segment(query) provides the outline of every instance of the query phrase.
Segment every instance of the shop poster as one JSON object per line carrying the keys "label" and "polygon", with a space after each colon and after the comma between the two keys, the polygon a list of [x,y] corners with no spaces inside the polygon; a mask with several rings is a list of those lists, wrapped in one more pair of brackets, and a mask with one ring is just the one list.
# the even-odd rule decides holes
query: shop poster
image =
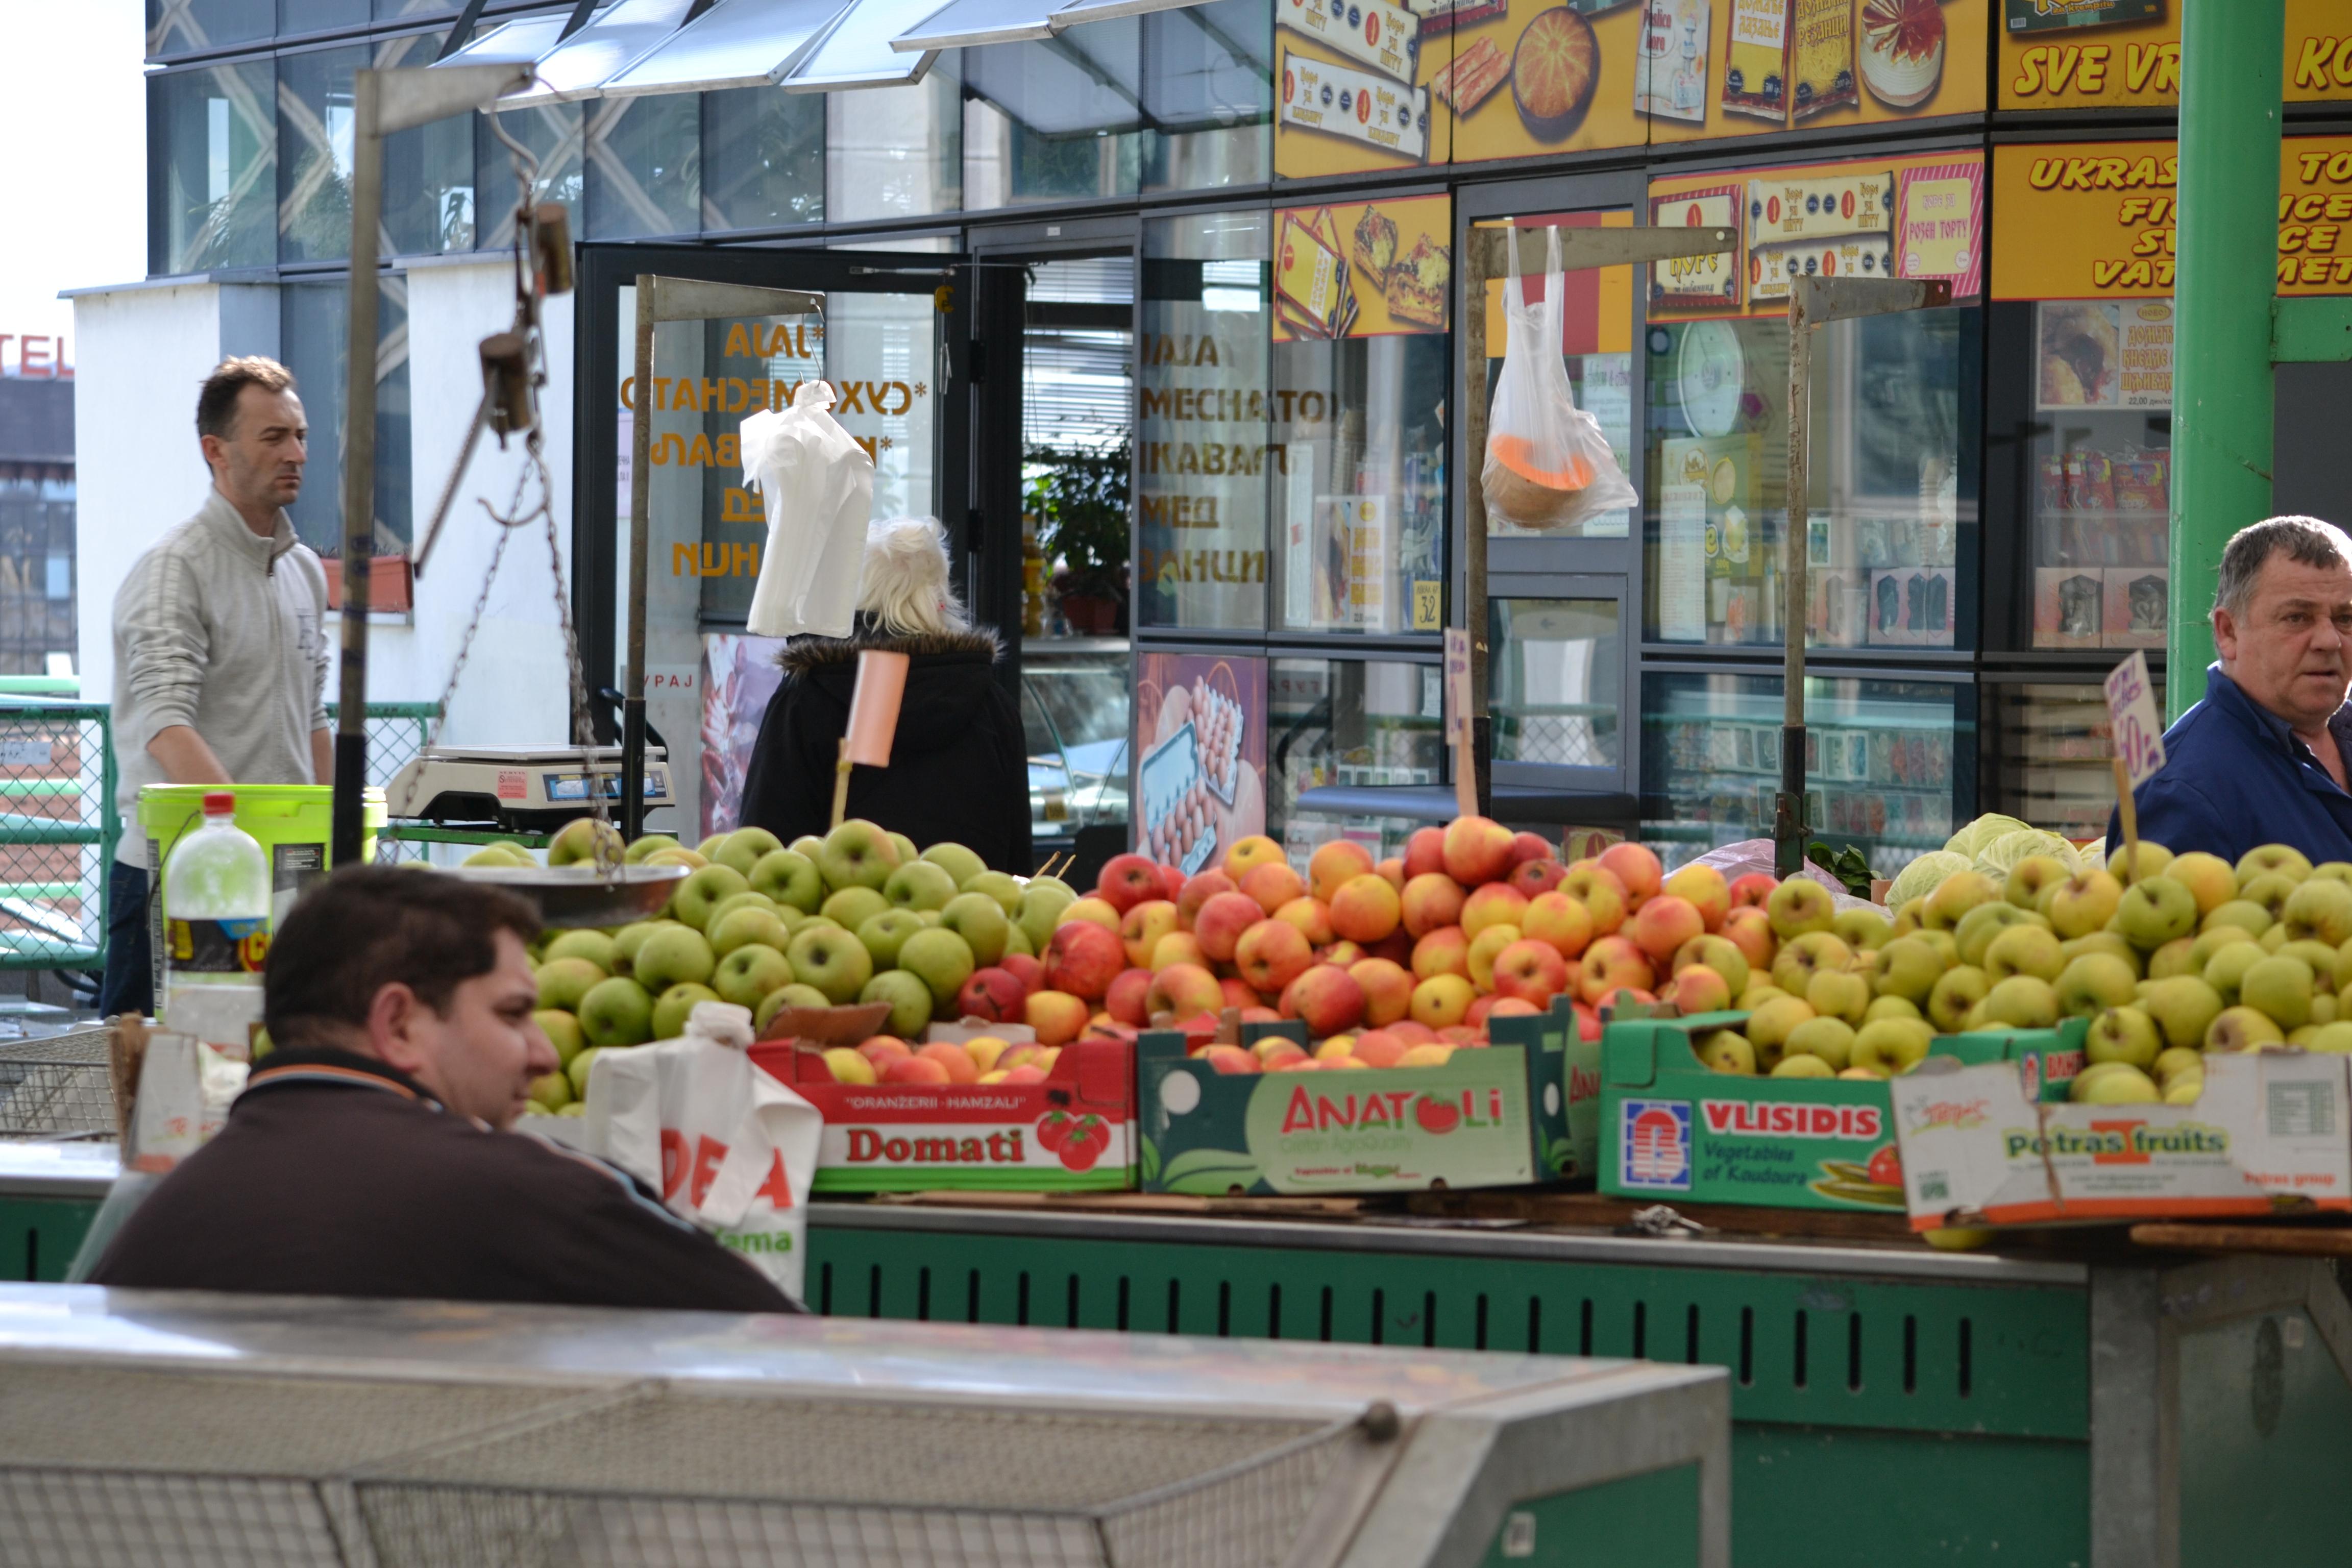
{"label": "shop poster", "polygon": [[1287,179],[1706,141],[1792,129],[1858,127],[1981,111],[1994,0],[1276,0],[1276,174]]}
{"label": "shop poster", "polygon": [[1450,197],[1433,195],[1276,210],[1273,282],[1275,342],[1443,332],[1447,329],[1452,265]]}
{"label": "shop poster", "polygon": [[2036,311],[2036,409],[2042,411],[2084,409],[2168,409],[2171,408],[2175,332],[2173,306],[2168,300],[2126,301],[2053,300],[2041,303]]}
{"label": "shop poster", "polygon": [[1137,660],[1134,812],[1138,849],[1160,863],[1177,865],[1189,874],[1218,864],[1240,839],[1265,833],[1267,666],[1265,659],[1236,656],[1144,653]]}
{"label": "shop poster", "polygon": [[[771,700],[782,683],[782,673],[777,660],[788,639],[730,634],[706,635],[700,680],[702,701],[698,749],[699,752],[699,837],[740,827],[742,793],[761,722]],[[673,747],[673,772],[688,766],[688,751]]]}
{"label": "shop poster", "polygon": [[[2061,110],[2129,107],[2176,108],[2180,95],[2182,0],[2000,0],[1997,107],[2001,110]],[[2286,0],[2283,94],[2286,102],[2352,100],[2352,16],[2341,0]]]}
{"label": "shop poster", "polygon": [[[2011,145],[1996,148],[1992,175],[1996,199],[2004,216],[1992,245],[1990,294],[2000,300],[2168,300],[2173,292],[2178,204],[2178,144],[2165,140]],[[2352,294],[2352,136],[2290,136],[2282,140],[2276,284],[2282,296]],[[2347,46],[2352,48],[2352,8],[2347,8]]]}
{"label": "shop poster", "polygon": [[1655,263],[1650,270],[1651,314],[1685,320],[1782,313],[1795,279],[1807,276],[1949,279],[1956,301],[1981,294],[1984,276],[1984,168],[1979,154],[1943,153],[1677,176],[1651,183],[1651,223],[1658,226],[1730,226],[1738,233],[1734,253]]}

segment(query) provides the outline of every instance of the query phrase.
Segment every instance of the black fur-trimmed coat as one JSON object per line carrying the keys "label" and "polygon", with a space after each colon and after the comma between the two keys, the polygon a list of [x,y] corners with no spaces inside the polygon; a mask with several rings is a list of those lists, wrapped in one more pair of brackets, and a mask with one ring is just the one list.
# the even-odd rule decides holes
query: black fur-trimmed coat
{"label": "black fur-trimmed coat", "polygon": [[992,868],[1023,876],[1034,870],[1025,739],[1017,701],[994,678],[1000,645],[987,631],[891,637],[860,630],[851,639],[798,638],[780,657],[785,678],[766,710],[742,795],[741,825],[763,826],[787,842],[805,833],[822,837],[829,829],[839,741],[845,731],[861,647],[907,652],[911,664],[888,769],[854,768],[846,813],[905,835],[922,848],[948,840],[969,847]]}

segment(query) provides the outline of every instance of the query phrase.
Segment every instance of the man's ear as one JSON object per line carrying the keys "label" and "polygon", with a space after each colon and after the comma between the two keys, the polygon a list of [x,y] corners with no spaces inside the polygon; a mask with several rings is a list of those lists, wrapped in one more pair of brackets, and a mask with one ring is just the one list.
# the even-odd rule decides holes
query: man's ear
{"label": "man's ear", "polygon": [[222,437],[211,435],[202,435],[200,438],[200,452],[208,470],[216,471],[225,460],[226,447]]}
{"label": "man's ear", "polygon": [[367,1028],[370,1050],[388,1065],[412,1074],[427,1064],[427,1042],[420,1029],[429,1010],[409,986],[397,982],[385,984],[377,992],[370,1007]]}
{"label": "man's ear", "polygon": [[2238,650],[2238,633],[2233,616],[2226,609],[2217,605],[2211,613],[2211,620],[2217,653],[2223,664],[2234,662]]}

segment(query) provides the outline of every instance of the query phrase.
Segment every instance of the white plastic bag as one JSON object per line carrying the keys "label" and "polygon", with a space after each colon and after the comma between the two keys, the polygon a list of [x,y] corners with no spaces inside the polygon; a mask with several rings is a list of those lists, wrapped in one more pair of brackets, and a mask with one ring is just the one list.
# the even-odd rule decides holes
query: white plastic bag
{"label": "white plastic bag", "polygon": [[583,1146],[654,1187],[672,1211],[710,1231],[797,1300],[803,1295],[807,1200],[818,1157],[823,1119],[819,1110],[752,1063],[746,1052],[753,1038],[751,1012],[731,1004],[707,1002],[695,1006],[681,1039],[601,1054],[589,1079]]}
{"label": "white plastic bag", "polygon": [[745,477],[761,489],[770,532],[747,621],[753,636],[849,636],[859,595],[874,477],[874,461],[830,414],[835,394],[825,381],[810,380],[795,387],[789,409],[755,414],[741,421],[740,438]]}
{"label": "white plastic bag", "polygon": [[1636,505],[1639,498],[1621,469],[1595,417],[1575,406],[1562,353],[1564,281],[1559,228],[1547,228],[1548,264],[1543,301],[1532,307],[1525,303],[1516,238],[1506,248],[1510,259],[1505,298],[1507,331],[1505,360],[1490,416],[1482,485],[1489,516],[1520,528],[1550,531],[1571,529],[1597,515]]}

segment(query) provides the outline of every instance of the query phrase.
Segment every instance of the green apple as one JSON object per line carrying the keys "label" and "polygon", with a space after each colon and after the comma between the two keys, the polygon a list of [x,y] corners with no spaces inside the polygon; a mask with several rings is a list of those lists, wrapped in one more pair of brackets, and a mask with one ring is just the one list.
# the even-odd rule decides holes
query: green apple
{"label": "green apple", "polygon": [[[947,868],[931,861],[917,860],[896,868],[880,889],[885,899],[893,906],[909,910],[941,909],[959,892],[953,876]],[[2352,887],[2344,890],[2352,897]]]}
{"label": "green apple", "polygon": [[2158,1062],[2163,1039],[2154,1020],[2140,1007],[2127,1005],[2105,1008],[2093,1019],[2086,1037],[2085,1056],[2089,1062],[2122,1061],[2145,1068]]}
{"label": "green apple", "polygon": [[682,1037],[694,1007],[701,1003],[722,1000],[718,993],[707,985],[691,983],[682,983],[667,988],[656,998],[651,1019],[652,1038],[658,1040],[669,1040]]}
{"label": "green apple", "polygon": [[2123,886],[2111,873],[2094,868],[2078,872],[2050,887],[2040,908],[2049,920],[2053,930],[2063,940],[2076,939],[2104,929],[2116,913],[2122,900]]}
{"label": "green apple", "polygon": [[2288,940],[2288,931],[2284,922],[2276,922],[2256,938],[2257,942],[2267,952],[2275,953],[2285,946]]}
{"label": "green apple", "polygon": [[2122,879],[2136,881],[2162,873],[2173,859],[2172,851],[2161,845],[2141,839],[2138,845],[2138,854],[2127,879],[2126,869],[2127,845],[2120,843],[2112,846],[2105,868]]}
{"label": "green apple", "polygon": [[565,1071],[573,1090],[575,1102],[584,1101],[587,1096],[590,1073],[593,1062],[601,1054],[602,1047],[591,1047],[581,1051],[566,1064]]}
{"label": "green apple", "polygon": [[2337,1021],[2343,1012],[2341,999],[2337,994],[2324,989],[2315,991],[2309,1022],[2314,1025],[2323,1025]]}
{"label": "green apple", "polygon": [[708,935],[711,950],[721,960],[747,945],[762,945],[780,953],[788,946],[792,934],[775,912],[753,907],[740,907],[712,922]]}
{"label": "green apple", "polygon": [[918,847],[908,837],[897,831],[888,831],[887,837],[898,855],[899,864],[908,863],[919,858]]}
{"label": "green apple", "polygon": [[925,928],[937,928],[941,922],[941,911],[934,910],[911,911]]}
{"label": "green apple", "polygon": [[649,856],[662,849],[682,847],[673,836],[663,834],[647,834],[641,836],[628,846],[624,856],[625,863],[633,864],[642,863]]}
{"label": "green apple", "polygon": [[2352,1052],[2352,1021],[2340,1020],[2315,1026],[2309,1037],[2303,1042],[2306,1050],[2334,1053]]}
{"label": "green apple", "polygon": [[793,849],[779,849],[761,858],[748,875],[751,886],[781,904],[812,913],[822,904],[824,889],[822,877],[815,864],[806,856]]}
{"label": "green apple", "polygon": [[2223,946],[2209,959],[2201,972],[2201,976],[2221,997],[2226,1005],[2238,1003],[2241,984],[2246,973],[2257,963],[2269,961],[2270,955],[2252,941],[2242,941]]}
{"label": "green apple", "polygon": [[1912,939],[1927,943],[1936,952],[1941,963],[1948,969],[1960,963],[1957,941],[1952,931],[1934,928],[1921,927],[1906,934]]}
{"label": "green apple", "polygon": [[636,922],[621,928],[614,933],[616,967],[612,973],[634,974],[634,967],[639,948],[657,931],[667,929],[687,929],[682,922],[663,919]]}
{"label": "green apple", "polygon": [[2065,881],[2073,874],[2065,862],[2051,855],[2029,855],[2014,864],[2003,884],[2002,894],[2005,900],[2021,909],[2041,910],[2049,889]]}
{"label": "green apple", "polygon": [[651,1039],[652,997],[636,980],[615,976],[598,984],[582,1000],[578,1014],[583,1035],[593,1047],[607,1047],[640,1045]]}
{"label": "green apple", "polygon": [[982,893],[993,899],[1009,919],[1017,916],[1024,889],[1014,878],[1003,871],[983,870],[960,885],[963,893]]}
{"label": "green apple", "polygon": [[2151,1070],[2159,1084],[2166,1084],[2183,1072],[2200,1077],[2205,1073],[2205,1059],[2200,1049],[2183,1047],[2168,1047],[2156,1054]]}
{"label": "green apple", "polygon": [[600,847],[615,862],[625,857],[626,846],[619,830],[607,822],[603,824],[591,817],[578,817],[566,824],[552,838],[547,847],[547,863],[551,868],[597,860]]}
{"label": "green apple", "polygon": [[2165,943],[2146,956],[2145,970],[2146,978],[2159,979],[2200,973],[2192,961],[2194,939],[2184,936]]}
{"label": "green apple", "polygon": [[887,1002],[891,1009],[881,1031],[909,1041],[919,1039],[935,1014],[935,999],[928,984],[920,977],[906,970],[894,968],[877,973],[861,987],[857,998],[861,1003]]}
{"label": "green apple", "polygon": [[1818,1016],[1803,998],[1780,995],[1750,1007],[1746,1034],[1759,1064],[1768,1069],[1782,1058],[1786,1045],[1797,1027]]}
{"label": "green apple", "polygon": [[754,889],[733,895],[714,904],[710,910],[706,923],[706,931],[713,931],[725,918],[735,910],[747,907],[762,910],[782,919],[783,908],[766,895]]}
{"label": "green apple", "polygon": [[2250,1050],[2264,1045],[2284,1044],[2286,1034],[2278,1022],[2256,1008],[2243,1005],[2226,1008],[2215,1016],[2205,1036],[2204,1047],[2208,1052],[2231,1052]]}
{"label": "green apple", "polygon": [[2168,1045],[2178,1047],[2200,1047],[2210,1025],[2225,1005],[2216,990],[2199,976],[2181,976],[2143,983],[2137,1005],[2152,1017],[2164,1035]]}
{"label": "green apple", "polygon": [[1947,1033],[1958,1031],[1969,1011],[1987,996],[1990,985],[1983,969],[1964,964],[1947,971],[1933,985],[1927,1005],[1927,1014],[1937,1029]]}
{"label": "green apple", "polygon": [[1880,951],[1892,937],[1892,920],[1884,911],[1875,908],[1852,908],[1835,912],[1832,930],[1856,952]]}
{"label": "green apple", "polygon": [[1778,1079],[1823,1079],[1837,1078],[1839,1069],[1819,1056],[1807,1054],[1787,1056],[1770,1070],[1769,1076]]}
{"label": "green apple", "polygon": [[656,994],[680,983],[708,984],[716,967],[716,955],[703,933],[681,924],[656,930],[640,943],[633,968],[633,979]]}
{"label": "green apple", "polygon": [[971,879],[988,868],[984,860],[975,852],[961,844],[943,841],[922,851],[919,858],[940,866],[949,871],[960,890]]}
{"label": "green apple", "polygon": [[642,863],[650,866],[676,865],[689,870],[698,869],[709,863],[707,858],[691,849],[677,846],[656,850],[647,855]]}
{"label": "green apple", "polygon": [[749,890],[748,879],[733,868],[714,864],[692,871],[679,885],[672,899],[672,911],[677,920],[698,931],[706,930],[711,909],[732,896]]}
{"label": "green apple", "polygon": [[2079,1076],[2070,1087],[2070,1097],[2087,1104],[2129,1104],[2159,1102],[2163,1098],[2155,1082],[2137,1067],[2117,1062],[2105,1065],[2110,1069],[2093,1079],[2088,1072]]}
{"label": "green apple", "polygon": [[545,948],[545,959],[584,958],[608,974],[618,973],[616,945],[613,936],[601,930],[582,929],[558,932]]}
{"label": "green apple", "polygon": [[560,1069],[531,1079],[528,1092],[530,1100],[541,1111],[554,1113],[572,1101],[572,1096],[568,1074]]}
{"label": "green apple", "polygon": [[1783,942],[1775,954],[1769,975],[1773,984],[1792,995],[1804,995],[1814,974],[1822,970],[1843,972],[1854,968],[1854,955],[1843,941],[1826,930],[1807,931]]}
{"label": "green apple", "polygon": [[1871,996],[1870,981],[1863,974],[1850,971],[1822,970],[1814,973],[1807,984],[1805,1000],[1820,1016],[1841,1018],[1850,1026],[1858,1026],[1864,1017]]}
{"label": "green apple", "polygon": [[768,854],[783,848],[782,843],[774,834],[761,827],[745,826],[725,835],[714,851],[708,852],[714,863],[730,866],[748,879],[760,859]]}
{"label": "green apple", "polygon": [[2250,850],[2236,862],[2235,870],[2242,897],[2246,884],[2263,874],[2281,874],[2298,883],[2309,878],[2313,869],[2311,862],[2298,851],[2284,844],[2268,844]]}
{"label": "green apple", "polygon": [[2232,945],[2254,946],[2253,936],[2242,928],[2231,924],[2203,930],[2192,944],[2189,955],[2189,963],[2193,972],[2202,973],[2223,947]]}
{"label": "green apple", "polygon": [[2284,921],[2288,900],[2302,885],[2300,881],[2283,873],[2265,872],[2246,882],[2239,890],[2235,901],[2250,902],[2260,906],[2276,921]]}
{"label": "green apple", "polygon": [[518,846],[501,842],[487,845],[468,855],[461,864],[467,868],[489,867],[516,868],[535,868],[539,864],[528,851]]}
{"label": "green apple", "polygon": [[1076,900],[1076,894],[1066,886],[1050,879],[1035,878],[1024,889],[1016,913],[1017,921],[1035,950],[1041,952],[1045,950],[1063,911]]}
{"label": "green apple", "polygon": [[2054,981],[2054,994],[2063,1016],[2089,1017],[2132,1003],[2137,995],[2137,978],[2130,964],[2108,952],[2088,952],[2069,962]]}
{"label": "green apple", "polygon": [[1882,1018],[1898,1018],[1924,1020],[1924,1016],[1915,1003],[1901,995],[1889,994],[1877,996],[1864,1012],[1864,1023],[1874,1022]]}
{"label": "green apple", "polygon": [[2120,934],[2110,931],[2102,930],[2062,942],[2062,952],[2070,961],[2089,952],[2105,952],[2123,960],[2137,973],[2141,963],[2140,954]]}
{"label": "green apple", "polygon": [[2204,931],[2210,931],[2221,926],[2234,926],[2244,931],[2252,937],[2258,937],[2273,924],[2270,912],[2263,906],[2248,900],[2233,899],[2216,907],[2202,917],[2200,929]]}
{"label": "green apple", "polygon": [[957,894],[940,911],[942,927],[963,937],[978,966],[992,965],[1003,955],[1010,922],[1003,906],[986,891],[968,891]]}
{"label": "green apple", "polygon": [[1722,1028],[1711,1034],[1696,1048],[1697,1058],[1713,1071],[1728,1074],[1752,1076],[1757,1072],[1758,1055],[1751,1042],[1736,1031]]}
{"label": "green apple", "polygon": [[2275,950],[2277,955],[2299,958],[2312,968],[2321,989],[2331,989],[2333,973],[2337,956],[2337,950],[2326,943],[2306,938],[2288,941]]}
{"label": "green apple", "polygon": [[926,928],[915,911],[904,909],[891,909],[869,917],[856,927],[856,937],[867,949],[877,973],[895,967],[903,943],[916,932]]}
{"label": "green apple", "polygon": [[1849,1065],[1866,1068],[1888,1077],[1908,1070],[1927,1056],[1934,1036],[1934,1029],[1924,1021],[1886,1019],[1866,1023],[1853,1040]]}
{"label": "green apple", "polygon": [[575,1015],[561,1009],[542,1008],[533,1012],[533,1019],[554,1048],[562,1061],[568,1064],[585,1046],[585,1040]]}
{"label": "green apple", "polygon": [[764,1037],[776,1014],[789,1006],[830,1006],[821,993],[794,984],[779,988],[761,1000],[754,1013],[754,1036]]}
{"label": "green apple", "polygon": [[778,994],[783,998],[781,1006],[824,1008],[833,1005],[825,994],[813,986],[796,982],[782,988]]}
{"label": "green apple", "polygon": [[584,958],[563,958],[543,963],[538,973],[540,1008],[576,1012],[590,990],[608,979],[607,972]]}
{"label": "green apple", "polygon": [[1991,900],[1976,906],[1962,917],[1953,931],[1960,963],[1981,967],[1985,963],[1985,953],[1992,939],[2003,931],[2021,925],[2046,929],[2048,923],[2043,917],[2002,900]]}
{"label": "green apple", "polygon": [[2050,982],[2030,974],[2016,973],[1991,984],[1982,1003],[1989,1021],[2014,1028],[2046,1028],[2055,1024],[2060,1013],[2054,988]]}
{"label": "green apple", "polygon": [[1035,956],[1035,952],[1024,929],[1017,923],[1010,923],[1007,928],[1005,952],[1007,955],[1015,953]]}
{"label": "green apple", "polygon": [[1832,932],[1834,925],[1834,902],[1827,889],[1805,877],[1792,877],[1780,883],[1767,897],[1764,907],[1776,936],[1784,942],[1806,932]]}
{"label": "green apple", "polygon": [[803,856],[814,863],[823,842],[822,838],[813,835],[801,835],[788,844],[786,847]]}
{"label": "green apple", "polygon": [[919,977],[929,987],[935,1005],[941,1008],[951,1007],[960,990],[977,965],[972,949],[963,936],[943,926],[918,931],[904,942],[898,953],[899,967]]}
{"label": "green apple", "polygon": [[814,859],[827,887],[836,890],[855,886],[878,890],[900,862],[900,854],[886,831],[868,820],[852,818],[834,828],[824,839]]}
{"label": "green apple", "polygon": [[1042,887],[1058,889],[1069,895],[1073,902],[1080,896],[1078,890],[1058,876],[1046,874],[1029,877],[1024,886],[1024,890]]}
{"label": "green apple", "polygon": [[2348,942],[2338,950],[2332,973],[2334,987],[2340,992],[2352,987],[2352,942]]}
{"label": "green apple", "polygon": [[2311,878],[2299,884],[2285,900],[2282,919],[2289,929],[2291,939],[2311,937],[2335,947],[2352,937],[2352,885],[2333,879]]}
{"label": "green apple", "polygon": [[720,960],[711,984],[722,1000],[749,1008],[755,1008],[766,996],[796,981],[797,971],[782,952],[773,947],[756,942],[737,947]]}
{"label": "green apple", "polygon": [[1781,1061],[1799,1055],[1811,1056],[1826,1063],[1834,1071],[1848,1067],[1856,1034],[1856,1028],[1841,1017],[1817,1016],[1801,1023],[1789,1032],[1781,1049]]}
{"label": "green apple", "polygon": [[[1980,965],[1995,985],[2015,974],[2027,974],[2054,984],[2067,964],[2058,937],[2052,931],[2036,925],[2021,925],[2000,931],[1986,946]],[[2126,976],[2126,990],[2132,977]]]}
{"label": "green apple", "polygon": [[852,886],[836,890],[825,900],[821,912],[847,931],[854,931],[866,920],[892,907],[885,896],[876,889],[860,886]]}
{"label": "green apple", "polygon": [[2310,965],[2299,958],[2281,954],[2264,957],[2245,970],[2240,983],[2240,1005],[2259,1010],[2285,1030],[2296,1028],[2309,1021],[2315,976]]}
{"label": "green apple", "polygon": [[2139,950],[2150,952],[2195,931],[2200,921],[2195,898],[2187,887],[2158,875],[2134,881],[2126,890],[2112,919],[2112,927]]}
{"label": "green apple", "polygon": [[1952,930],[1969,910],[2000,898],[2000,889],[1982,873],[1970,869],[1956,871],[1945,879],[1928,896],[1923,914],[1924,924],[1937,929]]}
{"label": "green apple", "polygon": [[790,979],[817,988],[834,1005],[845,1004],[854,999],[873,973],[872,958],[862,942],[848,931],[837,928],[807,927],[793,937],[788,951],[792,973]]}

